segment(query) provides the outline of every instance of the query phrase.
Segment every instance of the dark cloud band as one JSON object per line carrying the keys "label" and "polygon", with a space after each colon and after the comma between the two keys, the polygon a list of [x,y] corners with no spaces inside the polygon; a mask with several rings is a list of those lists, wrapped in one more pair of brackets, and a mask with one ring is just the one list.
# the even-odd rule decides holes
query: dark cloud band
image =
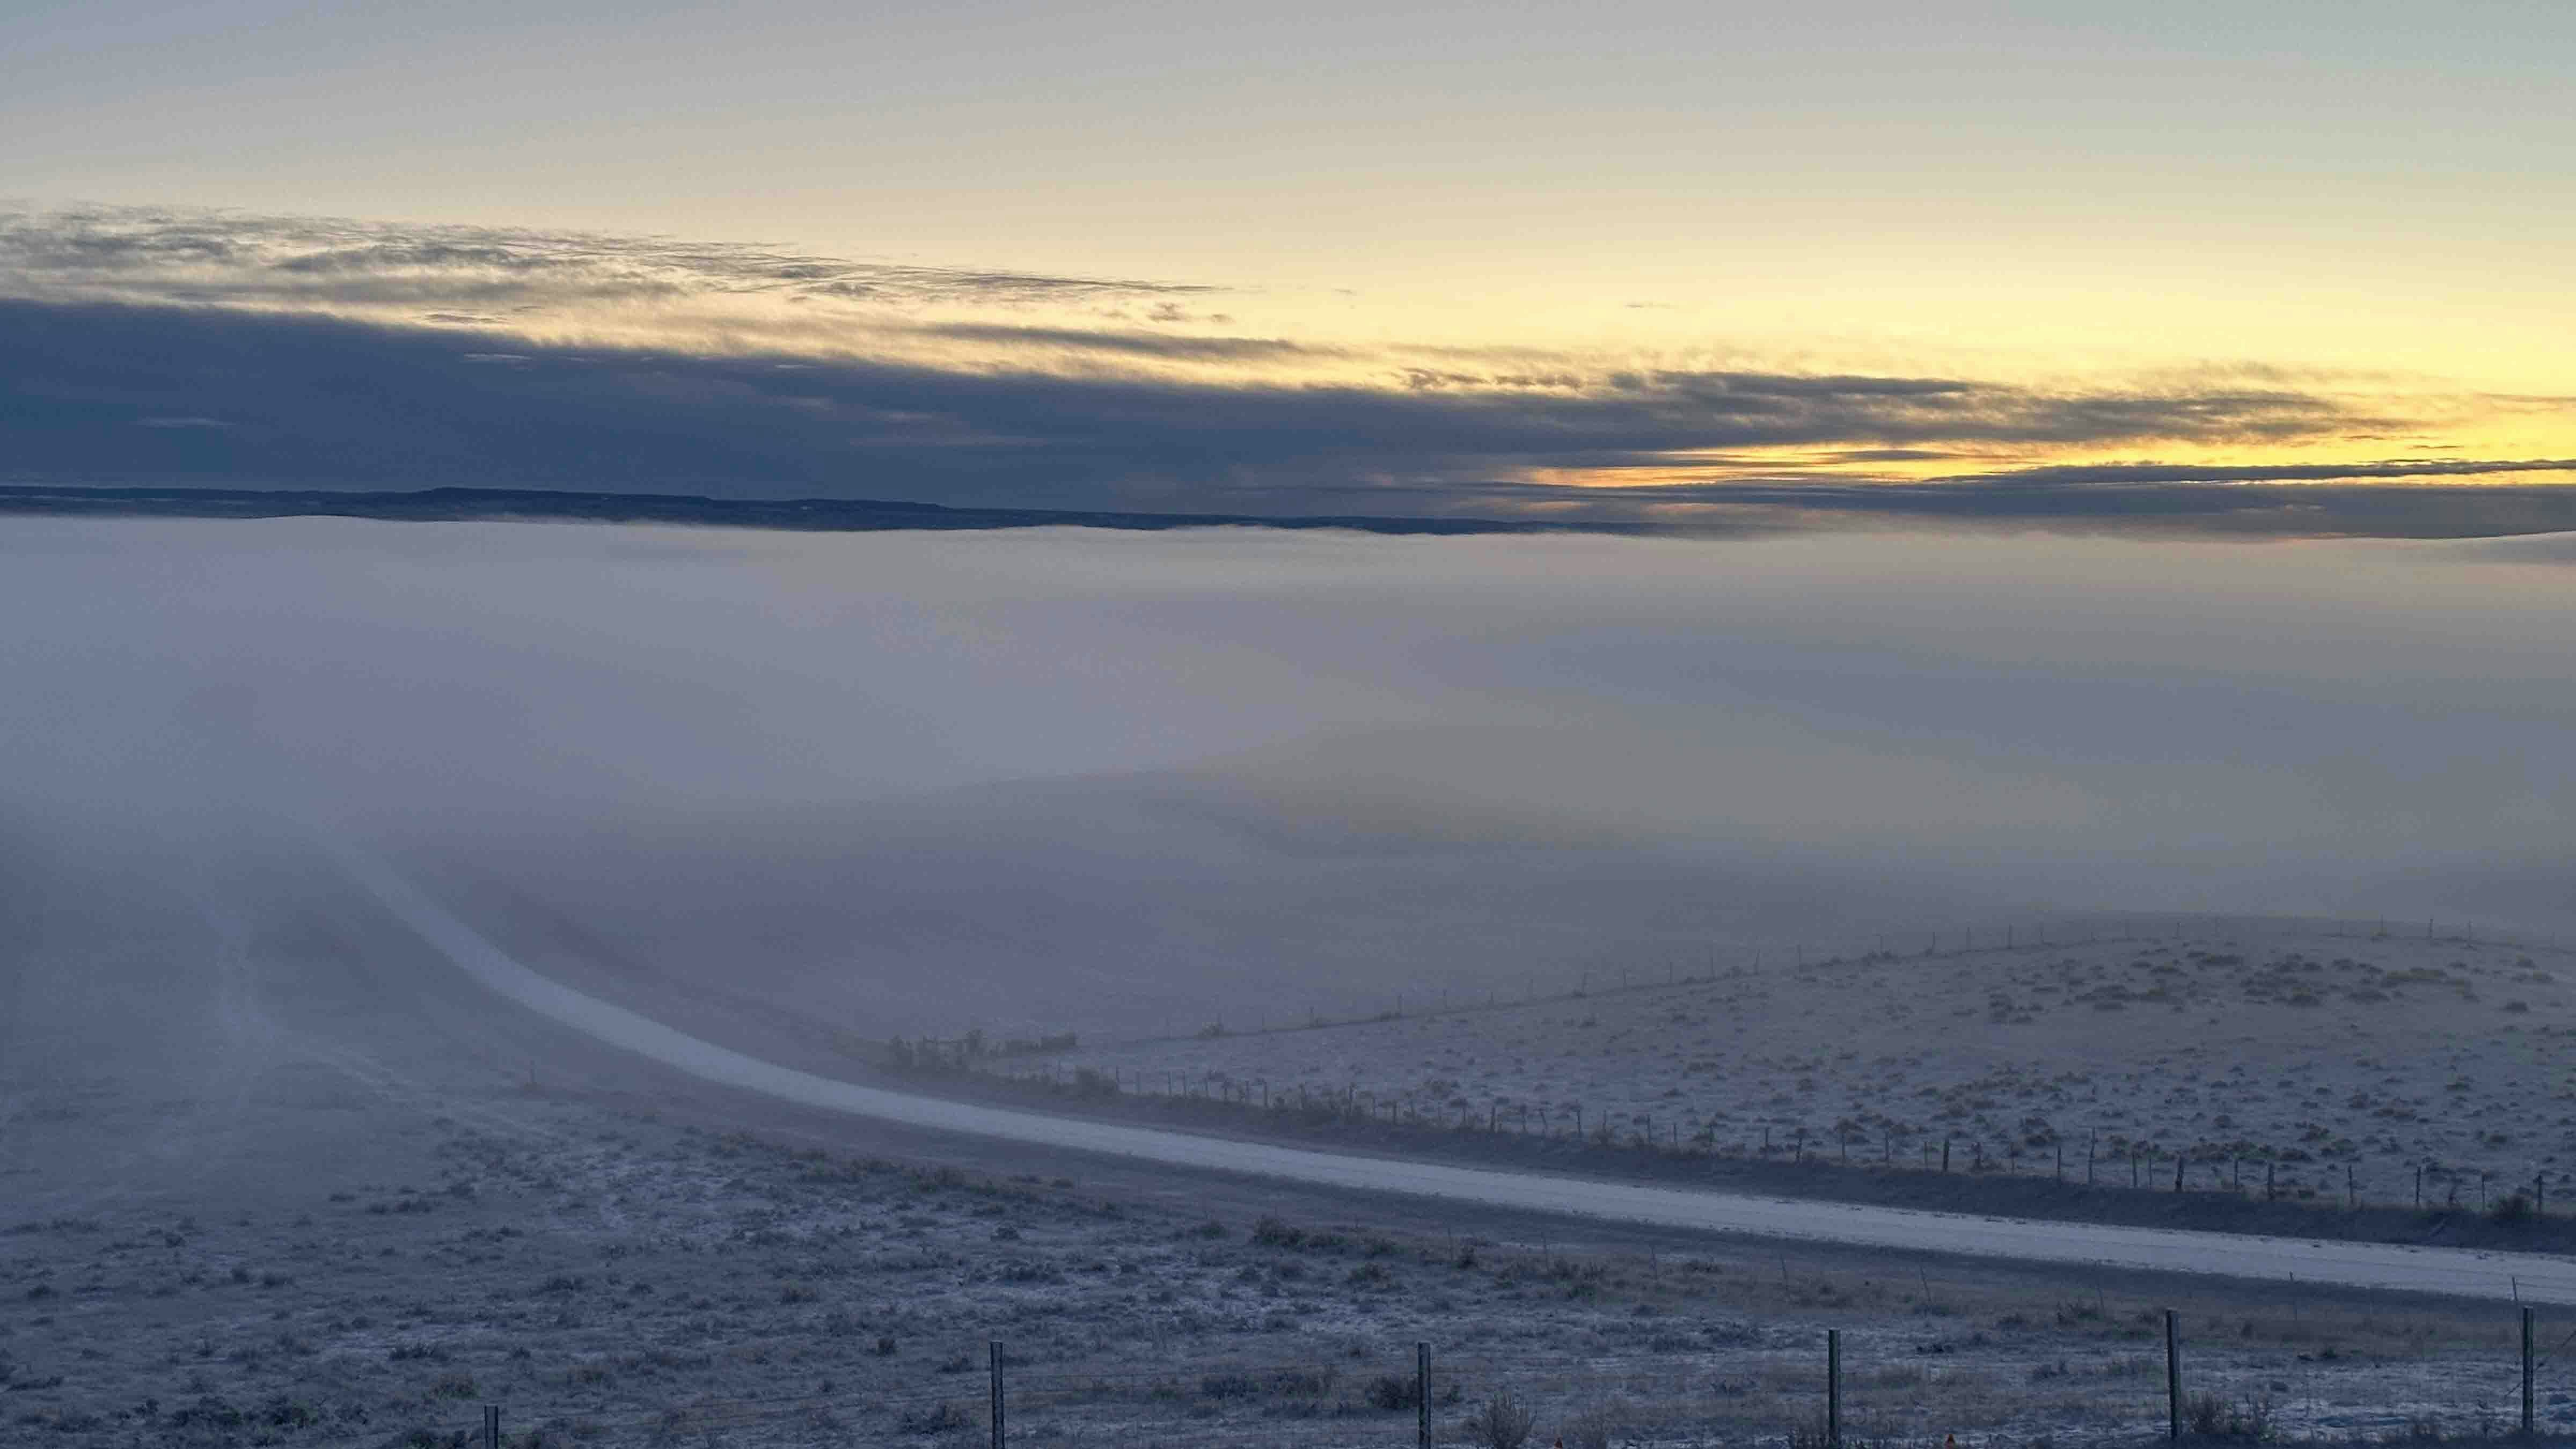
{"label": "dark cloud band", "polygon": [[[1598,389],[1530,393],[1235,384],[933,367],[911,363],[605,350],[263,311],[0,301],[0,415],[12,471],[24,478],[405,487],[453,484],[698,492],[731,497],[890,496],[979,504],[1283,512],[1351,488],[1457,489],[1492,500],[1495,484],[1543,470],[1672,470],[1698,457],[1764,447],[1907,449],[1928,445],[2263,440],[2331,433],[2349,422],[2329,401],[2289,392],[2061,395],[1948,379],[1665,372],[1617,376]],[[204,421],[188,428],[138,426],[169,417]]]}

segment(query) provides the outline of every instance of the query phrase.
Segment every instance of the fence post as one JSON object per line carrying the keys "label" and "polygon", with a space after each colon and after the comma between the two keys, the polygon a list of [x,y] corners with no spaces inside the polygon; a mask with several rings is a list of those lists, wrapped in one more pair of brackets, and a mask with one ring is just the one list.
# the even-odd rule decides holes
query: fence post
{"label": "fence post", "polygon": [[[485,1449],[501,1449],[501,1411],[499,1405],[485,1405],[483,1409],[483,1437]],[[2529,1416],[2528,1411],[2529,1393],[2526,1387],[2526,1423]],[[2528,1314],[2526,1310],[2526,1341],[2528,1338]]]}
{"label": "fence post", "polygon": [[1841,1362],[1839,1329],[1829,1329],[1827,1335],[1828,1365],[1828,1387],[1826,1449],[1839,1449],[1841,1442]]}
{"label": "fence post", "polygon": [[990,1438],[992,1449],[1003,1449],[1005,1433],[1004,1351],[1002,1341],[994,1340],[988,1343],[989,1361],[989,1404]]}
{"label": "fence post", "polygon": [[2177,1441],[2181,1439],[2183,1422],[2177,1315],[2174,1310],[2168,1309],[2164,1313],[2164,1324],[2168,1402],[2168,1438]]}
{"label": "fence post", "polygon": [[1416,1372],[1415,1395],[1417,1403],[1417,1435],[1418,1449],[1429,1449],[1432,1444],[1430,1402],[1428,1385],[1429,1349],[1427,1341],[1418,1341],[1416,1345]]}
{"label": "fence post", "polygon": [[2535,1434],[2535,1309],[2526,1305],[2521,1311],[2521,1432],[2527,1439]]}

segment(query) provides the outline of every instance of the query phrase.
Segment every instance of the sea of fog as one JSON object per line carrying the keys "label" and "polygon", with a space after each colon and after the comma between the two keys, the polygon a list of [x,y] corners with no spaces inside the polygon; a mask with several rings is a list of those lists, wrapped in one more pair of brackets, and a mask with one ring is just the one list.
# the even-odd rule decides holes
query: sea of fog
{"label": "sea of fog", "polygon": [[1114,1030],[1271,1021],[1772,951],[1920,944],[1930,933],[2154,913],[2328,914],[2551,933],[2575,929],[2576,758],[2566,620],[2576,616],[2576,553],[2566,539],[2200,543],[1937,532],[1831,534],[1724,541],[1559,537],[1410,538],[1250,530],[807,535],[574,525],[12,519],[0,534],[0,870],[77,837],[112,859],[125,841],[160,879],[302,831],[363,840],[543,958],[805,1006],[861,1031]]}

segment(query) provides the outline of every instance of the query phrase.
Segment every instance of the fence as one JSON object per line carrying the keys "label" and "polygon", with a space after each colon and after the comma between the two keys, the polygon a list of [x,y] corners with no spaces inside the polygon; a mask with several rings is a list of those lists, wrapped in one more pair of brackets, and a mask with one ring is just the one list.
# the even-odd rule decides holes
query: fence
{"label": "fence", "polygon": [[[2435,1364],[2443,1381],[2518,1395],[2510,1415],[2481,1400],[2455,1405],[2447,1423],[2403,1382],[2367,1368],[2350,1376],[2379,1385],[2377,1400],[2311,1398],[2286,1404],[2249,1384],[2245,1355],[2203,1382],[2183,1313],[2148,1309],[2162,1362],[2123,1359],[2124,1385],[2141,1379],[2154,1386],[2104,1408],[2064,1399],[2051,1411],[2040,1389],[2078,1377],[2065,1357],[2021,1364],[2034,1406],[1980,1414],[1885,1355],[1902,1337],[1871,1326],[1882,1362],[1854,1361],[1848,1329],[1785,1329],[1767,1350],[1650,1356],[1541,1354],[1444,1358],[1430,1341],[1345,1362],[1257,1363],[1234,1358],[1199,1366],[1050,1371],[1014,1360],[1000,1339],[949,1360],[959,1370],[981,1359],[983,1383],[854,1394],[692,1402],[651,1413],[595,1416],[553,1407],[482,1406],[478,1421],[337,1441],[278,1435],[261,1442],[431,1449],[539,1449],[543,1446],[934,1444],[955,1449],[1023,1443],[1113,1443],[1125,1446],[1380,1446],[1460,1444],[1516,1449],[1528,1443],[1642,1446],[1769,1445],[1805,1449],[1869,1445],[2048,1441],[2145,1444],[2159,1438],[2347,1442],[2524,1437],[2576,1428],[2576,1412],[2543,1416],[2537,1313],[2520,1309],[2513,1376],[2489,1359]],[[1758,1382],[1774,1392],[1737,1412],[1710,1409]],[[2224,1346],[2224,1321],[2206,1324]]]}
{"label": "fence", "polygon": [[[1995,1137],[1904,1123],[1884,1115],[1815,1128],[1736,1122],[1726,1127],[1677,1103],[1669,1113],[1624,1114],[1619,1124],[1580,1103],[1490,1102],[1478,1107],[1428,1099],[1411,1090],[1273,1084],[1256,1075],[1177,1067],[1073,1066],[991,1051],[916,1062],[926,1070],[961,1072],[1074,1097],[1178,1099],[1261,1113],[1269,1126],[1364,1125],[1530,1137],[1671,1155],[1967,1173],[2141,1190],[2221,1192],[2342,1207],[2504,1211],[2506,1225],[2548,1217],[2552,1173],[2527,1159],[2519,1172],[2421,1159],[2370,1182],[2352,1163],[2327,1161],[2295,1144],[2230,1140],[2170,1141],[2076,1129],[2044,1141],[2014,1132]],[[1795,946],[1771,955],[1821,965],[1920,959],[1992,948],[2047,950],[2086,944],[2170,941],[2182,930],[2245,937],[2405,938],[2480,949],[2569,954],[2555,943],[2537,944],[2466,926],[2425,922],[2421,932],[2382,921],[2259,918],[2159,919],[2108,923],[2022,923],[1914,935],[1878,934],[1846,955]],[[1259,1036],[1433,1016],[1458,1016],[1737,980],[1757,970],[1760,952],[1722,968],[1716,962],[1588,973],[1569,985],[1453,1002],[1432,991],[1396,995],[1375,1012],[1244,1031],[1209,1029],[1198,1036]],[[1123,1046],[1188,1040],[1156,1035]]]}

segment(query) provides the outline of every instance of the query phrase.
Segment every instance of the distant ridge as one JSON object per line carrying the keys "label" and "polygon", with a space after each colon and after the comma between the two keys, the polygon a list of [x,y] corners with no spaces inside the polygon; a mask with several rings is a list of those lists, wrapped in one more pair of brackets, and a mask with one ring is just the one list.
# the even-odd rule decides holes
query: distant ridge
{"label": "distant ridge", "polygon": [[1639,533],[1654,531],[1637,525],[1349,515],[1276,517],[1241,515],[966,507],[886,500],[721,500],[701,496],[441,487],[408,492],[0,485],[0,514],[216,518],[343,517],[400,521],[580,521],[610,523],[660,523],[802,531],[981,530],[1057,526],[1149,531],[1224,526],[1309,530],[1334,529],[1405,535],[1523,534],[1576,532]]}

